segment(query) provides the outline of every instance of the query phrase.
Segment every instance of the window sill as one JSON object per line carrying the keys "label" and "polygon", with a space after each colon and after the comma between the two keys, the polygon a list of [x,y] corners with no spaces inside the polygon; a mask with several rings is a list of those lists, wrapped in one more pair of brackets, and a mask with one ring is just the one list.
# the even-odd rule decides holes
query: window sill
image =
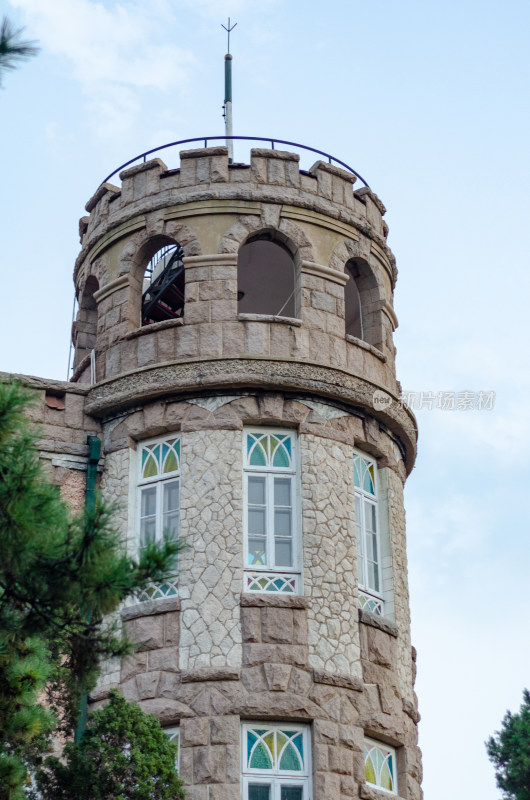
{"label": "window sill", "polygon": [[239,313],[237,317],[239,321],[271,322],[289,325],[297,327],[302,327],[302,322],[300,319],[273,315],[264,315],[244,313]]}
{"label": "window sill", "polygon": [[308,598],[304,596],[269,593],[247,592],[249,593],[242,593],[240,599],[240,605],[243,607],[270,607],[285,608],[304,609],[308,607],[309,603]]}
{"label": "window sill", "polygon": [[128,606],[122,609],[120,614],[122,620],[130,620],[135,618],[160,614],[180,610],[180,598],[173,596],[143,602]]}
{"label": "window sill", "polygon": [[358,609],[358,616],[360,622],[383,631],[397,639],[398,636],[398,630],[397,625],[393,622],[369,611],[362,609]]}
{"label": "window sill", "polygon": [[184,317],[180,317],[175,319],[167,320],[143,326],[128,333],[123,337],[125,340],[129,340],[137,338],[152,332],[154,332],[184,325]]}
{"label": "window sill", "polygon": [[359,795],[362,800],[387,800],[390,798],[394,798],[394,800],[404,800],[400,796],[393,792],[387,791],[365,783],[360,785],[359,790]]}
{"label": "window sill", "polygon": [[386,363],[387,359],[386,355],[378,349],[372,345],[368,343],[363,340],[349,334],[346,334],[346,340],[351,343],[371,353],[384,363]]}

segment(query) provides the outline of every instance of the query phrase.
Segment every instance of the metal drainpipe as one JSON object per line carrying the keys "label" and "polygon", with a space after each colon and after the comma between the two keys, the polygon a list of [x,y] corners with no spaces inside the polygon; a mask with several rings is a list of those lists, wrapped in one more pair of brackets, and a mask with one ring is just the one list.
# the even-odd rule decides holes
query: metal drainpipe
{"label": "metal drainpipe", "polygon": [[[86,437],[89,448],[89,453],[87,465],[85,497],[85,506],[88,511],[92,511],[95,509],[96,495],[97,467],[101,457],[101,440],[96,436],[90,435]],[[83,736],[86,727],[87,717],[88,695],[84,694],[81,699],[78,722],[74,738],[74,743],[79,744]],[[88,616],[88,621],[90,621],[90,612]]]}

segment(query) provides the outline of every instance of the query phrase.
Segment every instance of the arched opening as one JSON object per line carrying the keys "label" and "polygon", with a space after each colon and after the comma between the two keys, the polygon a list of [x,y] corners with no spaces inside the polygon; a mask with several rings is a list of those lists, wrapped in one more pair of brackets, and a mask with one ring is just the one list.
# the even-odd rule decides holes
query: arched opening
{"label": "arched opening", "polygon": [[176,242],[159,248],[151,258],[144,273],[142,291],[141,326],[179,318],[183,316],[185,297],[185,282],[182,247]]}
{"label": "arched opening", "polygon": [[238,253],[238,312],[287,317],[296,317],[296,300],[295,296],[296,286],[295,263],[291,253],[284,244],[275,239],[273,233],[261,233],[247,240]]}
{"label": "arched opening", "polygon": [[79,303],[79,308],[74,326],[74,343],[75,349],[74,370],[81,363],[87,354],[89,354],[96,346],[98,314],[97,305],[94,295],[99,288],[99,283],[95,276],[90,275],[87,279],[84,286]]}
{"label": "arched opening", "polygon": [[353,260],[346,264],[345,271],[349,278],[345,286],[345,326],[346,334],[353,336],[359,339],[363,339],[363,327],[361,297],[357,281],[359,276],[358,269]]}
{"label": "arched opening", "polygon": [[345,287],[345,311],[346,333],[370,344],[381,350],[383,345],[382,307],[381,288],[373,271],[368,262],[362,258],[356,257],[350,259],[345,266],[345,271],[349,278]]}

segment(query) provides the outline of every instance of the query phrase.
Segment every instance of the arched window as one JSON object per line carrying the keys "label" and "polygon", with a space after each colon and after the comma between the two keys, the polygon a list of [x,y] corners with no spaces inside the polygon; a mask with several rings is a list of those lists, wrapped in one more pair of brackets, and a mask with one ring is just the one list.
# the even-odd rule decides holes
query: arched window
{"label": "arched window", "polygon": [[238,257],[238,312],[288,317],[294,317],[296,312],[295,293],[295,266],[293,258],[286,246],[274,239],[272,234],[264,233],[250,239],[241,247]]}
{"label": "arched window", "polygon": [[94,298],[94,294],[99,288],[99,284],[95,276],[90,275],[87,279],[84,286],[79,303],[79,308],[74,328],[74,338],[75,352],[74,369],[80,364],[84,357],[96,347],[97,327],[97,320],[98,316],[96,300]]}
{"label": "arched window", "polygon": [[143,278],[141,322],[142,326],[178,318],[183,316],[185,295],[185,288],[184,267],[182,262],[183,252],[179,244],[171,244],[160,248],[153,256],[148,264]]}
{"label": "arched window", "polygon": [[345,287],[345,312],[346,334],[362,340],[378,349],[383,349],[384,335],[382,320],[382,288],[379,284],[376,275],[368,262],[362,258],[356,257],[350,259],[345,266],[345,272],[349,277]]}
{"label": "arched window", "polygon": [[362,318],[361,297],[357,281],[359,274],[353,259],[346,264],[345,271],[349,278],[345,287],[345,326],[346,334],[353,336],[359,339],[363,339],[363,323]]}

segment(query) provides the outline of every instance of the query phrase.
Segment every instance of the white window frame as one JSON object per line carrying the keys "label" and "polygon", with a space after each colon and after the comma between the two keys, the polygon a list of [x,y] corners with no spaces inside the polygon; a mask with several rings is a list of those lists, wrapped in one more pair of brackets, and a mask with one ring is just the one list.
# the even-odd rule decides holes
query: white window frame
{"label": "white window frame", "polygon": [[[365,736],[364,741],[364,750],[367,748],[376,748],[382,751],[387,751],[391,754],[393,765],[393,777],[394,787],[391,791],[377,783],[373,783],[369,781],[365,780],[366,785],[375,787],[379,791],[384,792],[390,796],[394,796],[398,795],[398,768],[395,748],[385,743]],[[366,755],[363,750],[364,763],[366,771]]]}
{"label": "white window frame", "polygon": [[175,767],[178,773],[180,770],[180,750],[181,752],[180,743],[180,725],[175,726],[163,727],[163,731],[168,737],[170,741],[177,740],[177,756],[175,762]]}
{"label": "white window frame", "polygon": [[[281,594],[286,593],[301,594],[301,575],[302,553],[300,509],[300,475],[298,455],[298,444],[296,431],[288,429],[278,429],[262,427],[253,428],[247,427],[243,431],[243,453],[244,475],[243,485],[244,523],[244,553],[245,591]],[[251,476],[265,477],[266,486],[266,533],[267,565],[249,565],[249,527],[248,522],[249,510],[248,483]],[[275,566],[274,510],[274,477],[288,476],[291,481],[292,566]],[[253,466],[248,463],[247,434],[289,435],[291,442],[291,467]],[[259,588],[250,588],[257,584],[251,577],[259,574],[259,579],[267,579],[269,586],[274,585],[274,580],[285,581],[285,585],[289,585],[291,589]]]}
{"label": "white window frame", "polygon": [[[357,565],[361,560],[364,577],[364,581],[358,567],[358,586],[361,607],[363,607],[363,600],[367,601],[369,608],[379,615],[384,615],[383,578],[383,556],[380,517],[380,498],[379,475],[377,461],[362,451],[354,449],[353,458],[357,457],[367,460],[374,468],[374,495],[359,487],[354,484],[354,494],[361,510],[361,519],[357,520],[357,508],[355,508],[357,555]],[[365,513],[366,513],[365,504],[375,507],[375,536],[377,551],[377,573],[379,589],[368,586],[368,558],[366,545],[367,529]],[[354,467],[352,462],[352,471]]]}
{"label": "white window frame", "polygon": [[[311,740],[310,727],[306,725],[283,723],[274,723],[259,721],[242,724],[241,747],[242,778],[241,780],[243,800],[248,800],[248,787],[252,784],[263,784],[271,787],[270,800],[281,800],[281,786],[302,786],[302,800],[312,800],[312,790],[311,777],[312,773],[311,760]],[[302,733],[303,737],[304,763],[304,771],[295,771],[275,769],[261,769],[251,768],[247,766],[248,757],[247,752],[247,731],[255,729],[265,729],[270,732],[285,729]]]}
{"label": "white window frame", "polygon": [[[178,512],[177,541],[179,537],[180,523],[181,457],[181,451],[178,458],[178,468],[168,473],[161,473],[147,479],[142,476],[143,466],[142,452],[144,448],[163,444],[174,439],[181,444],[181,436],[177,433],[168,433],[163,436],[141,441],[137,446],[136,512],[135,517],[136,539],[136,552],[140,555],[142,547],[141,534],[142,510],[142,492],[146,487],[156,487],[155,510],[155,531],[154,542],[162,542],[164,527],[164,510],[163,506],[165,485],[178,481],[178,508],[172,510]],[[137,597],[137,601],[154,600],[167,596],[175,596],[177,592],[176,577],[158,586],[153,585],[147,588]]]}

